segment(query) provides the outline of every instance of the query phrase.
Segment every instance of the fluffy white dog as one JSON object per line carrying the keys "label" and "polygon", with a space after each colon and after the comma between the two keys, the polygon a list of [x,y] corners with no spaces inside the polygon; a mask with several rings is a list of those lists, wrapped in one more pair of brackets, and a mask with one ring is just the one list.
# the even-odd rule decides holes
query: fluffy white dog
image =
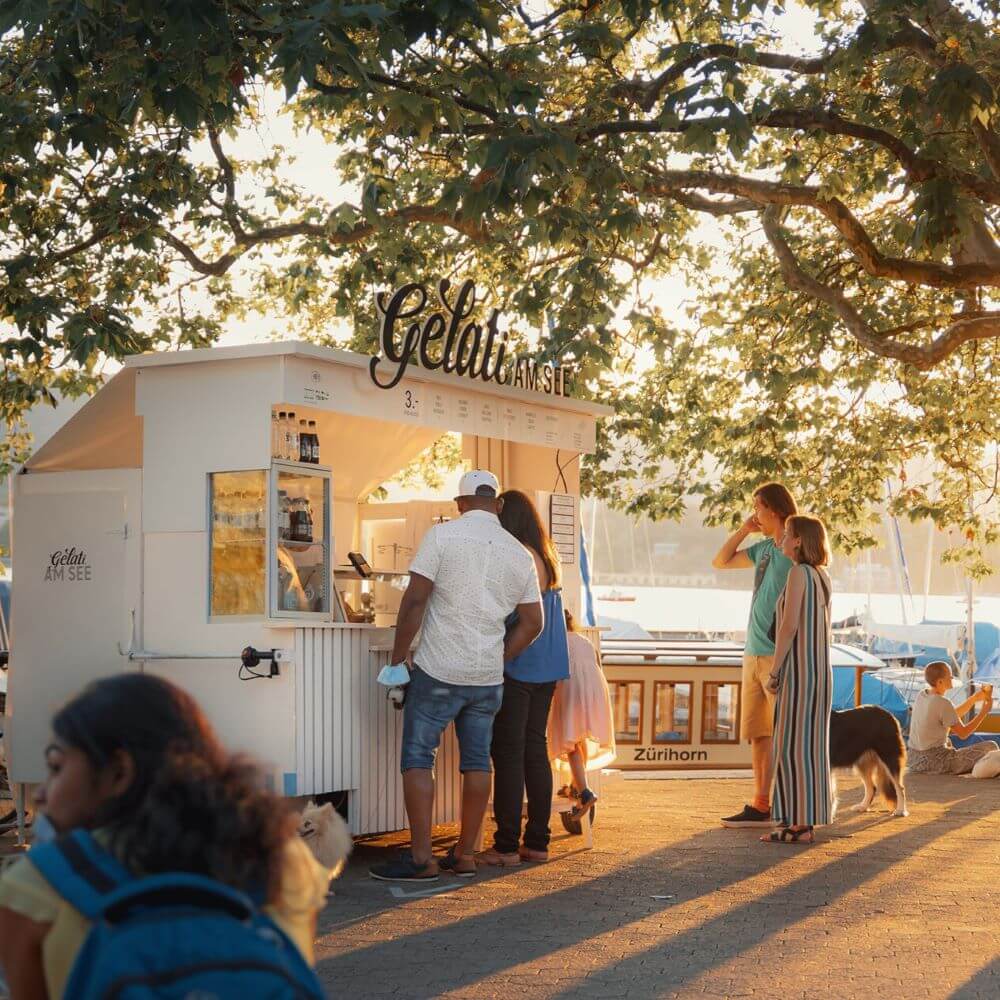
{"label": "fluffy white dog", "polygon": [[331,879],[337,877],[342,871],[353,848],[353,840],[348,825],[329,802],[320,807],[310,800],[302,812],[298,828],[299,834],[309,847],[316,859],[331,872]]}

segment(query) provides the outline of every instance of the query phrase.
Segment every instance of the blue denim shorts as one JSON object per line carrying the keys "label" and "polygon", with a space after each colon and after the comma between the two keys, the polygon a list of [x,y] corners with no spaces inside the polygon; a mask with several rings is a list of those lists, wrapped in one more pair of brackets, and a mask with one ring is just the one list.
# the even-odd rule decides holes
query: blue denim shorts
{"label": "blue denim shorts", "polygon": [[491,772],[490,751],[494,718],[502,702],[503,684],[482,686],[449,684],[431,677],[414,665],[405,700],[401,757],[401,772],[413,769],[433,769],[441,737],[448,724],[454,721],[460,752],[460,772]]}

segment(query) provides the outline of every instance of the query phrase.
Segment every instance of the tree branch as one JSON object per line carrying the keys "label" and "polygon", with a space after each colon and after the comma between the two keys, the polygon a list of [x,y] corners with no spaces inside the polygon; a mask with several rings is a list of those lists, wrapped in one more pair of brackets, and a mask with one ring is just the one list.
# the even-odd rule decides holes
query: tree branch
{"label": "tree branch", "polygon": [[[776,109],[757,122],[758,127],[799,130],[818,129],[829,134],[848,136],[880,145],[893,154],[906,171],[908,180],[913,183],[922,183],[933,178],[944,176],[975,197],[990,204],[1000,205],[1000,182],[993,182],[970,171],[946,167],[938,162],[918,155],[899,139],[887,131],[851,121],[821,108]],[[602,123],[584,128],[580,137],[587,140],[603,135],[619,135],[635,133],[682,133],[695,126],[723,129],[730,123],[727,116],[715,116],[669,124],[654,120],[649,121],[629,119]]]}
{"label": "tree branch", "polygon": [[[415,84],[379,73],[369,73],[366,78],[372,82],[434,100],[440,100],[444,97],[450,98],[458,106],[466,110],[483,116],[497,123],[502,117],[501,112],[494,108],[442,90]],[[361,94],[361,88],[339,86],[325,83],[317,79],[313,85],[315,89],[324,94],[336,96],[352,95],[357,96]]]}
{"label": "tree branch", "polygon": [[69,247],[48,256],[41,256],[30,253],[26,253],[0,261],[0,267],[9,273],[12,269],[16,270],[32,261],[36,261],[41,265],[41,269],[47,269],[64,261],[99,244],[111,235],[111,230],[103,227],[95,230],[91,236]]}
{"label": "tree branch", "polygon": [[1000,287],[1000,264],[978,262],[952,265],[887,256],[879,251],[864,227],[839,198],[822,198],[817,186],[785,184],[726,174],[715,174],[704,171],[676,171],[664,170],[652,175],[643,191],[673,197],[677,192],[695,188],[719,194],[726,194],[749,200],[760,206],[809,207],[826,217],[841,235],[867,273],[877,277],[940,288],[973,289],[982,286]]}
{"label": "tree branch", "polygon": [[577,4],[571,3],[559,6],[543,17],[538,19],[532,19],[526,12],[521,4],[516,5],[517,13],[525,25],[532,30],[546,26],[551,23],[564,13],[577,8]]}
{"label": "tree branch", "polygon": [[749,199],[715,200],[691,191],[676,191],[671,196],[673,200],[693,210],[719,217],[744,213],[759,210],[759,204]]}
{"label": "tree branch", "polygon": [[778,53],[758,52],[751,55],[741,51],[739,47],[723,43],[703,45],[694,53],[674,63],[654,78],[646,80],[636,78],[625,82],[612,89],[611,97],[620,96],[630,99],[644,111],[650,112],[668,86],[684,76],[688,71],[709,60],[727,58],[738,63],[808,75],[823,73],[837,52],[814,58],[805,58]]}
{"label": "tree branch", "polygon": [[320,240],[331,245],[346,246],[357,244],[386,227],[416,223],[434,225],[460,232],[476,243],[486,243],[491,235],[485,227],[461,219],[432,207],[413,206],[385,216],[377,223],[359,223],[347,232],[338,232],[322,225],[302,222],[265,227],[252,233],[247,232],[235,241],[235,245],[213,260],[205,260],[195,250],[169,230],[159,227],[152,230],[155,236],[175,249],[199,273],[211,276],[222,276],[247,251],[259,245],[277,242],[294,237],[306,237]]}
{"label": "tree branch", "polygon": [[781,210],[772,204],[762,214],[762,224],[766,235],[777,257],[783,276],[790,287],[832,307],[859,344],[876,355],[909,364],[920,370],[929,369],[968,341],[1000,338],[1000,312],[984,313],[972,318],[959,318],[928,344],[923,346],[903,343],[877,331],[864,320],[844,293],[838,289],[819,282],[803,269],[783,236],[779,219]]}
{"label": "tree branch", "polygon": [[973,124],[973,131],[982,150],[985,158],[994,176],[1000,181],[1000,136],[977,120]]}
{"label": "tree branch", "polygon": [[[888,131],[854,122],[820,108],[776,109],[755,123],[757,127],[796,130],[818,129],[829,134],[848,136],[880,145],[895,156],[905,170],[909,182],[919,184],[935,178],[944,177],[972,196],[989,204],[1000,205],[1000,180],[994,182],[971,171],[959,169],[919,155],[912,150],[901,140]],[[673,122],[664,122],[657,119],[624,119],[588,124],[578,119],[568,119],[553,123],[552,128],[578,130],[576,140],[578,144],[604,136],[638,134],[683,134],[695,126],[722,131],[732,123],[728,116],[712,116]],[[471,124],[461,129],[461,134],[468,136],[486,135],[495,130],[493,125]]]}
{"label": "tree branch", "polygon": [[[798,75],[818,75],[826,72],[837,59],[846,54],[855,43],[851,42],[848,46],[832,50],[821,56],[808,58],[780,53],[748,51],[742,47],[724,43],[704,44],[694,52],[672,64],[655,77],[648,79],[635,78],[613,89],[612,96],[622,96],[630,99],[645,112],[650,112],[669,85],[684,77],[687,72],[706,62],[722,58],[743,65],[792,73]],[[906,23],[902,28],[889,36],[878,50],[884,52],[899,48],[911,49],[926,61],[939,65],[943,59],[931,37],[911,23]]]}
{"label": "tree branch", "polygon": [[217,130],[213,125],[208,125],[207,131],[211,147],[222,172],[225,191],[225,200],[222,211],[237,239],[241,240],[246,237],[246,233],[240,221],[236,203],[234,171],[231,163],[224,153]]}

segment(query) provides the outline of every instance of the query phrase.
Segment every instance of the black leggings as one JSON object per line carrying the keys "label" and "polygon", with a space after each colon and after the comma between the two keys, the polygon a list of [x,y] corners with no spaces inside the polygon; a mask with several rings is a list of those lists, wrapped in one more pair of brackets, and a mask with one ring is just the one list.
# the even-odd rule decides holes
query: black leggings
{"label": "black leggings", "polygon": [[498,827],[495,838],[495,849],[502,853],[516,853],[520,842],[523,797],[527,791],[528,819],[524,834],[524,846],[534,850],[547,850],[550,838],[549,823],[553,786],[547,743],[547,723],[556,682],[528,683],[505,677],[502,705],[494,720],[491,753],[495,770],[493,797],[494,813]]}

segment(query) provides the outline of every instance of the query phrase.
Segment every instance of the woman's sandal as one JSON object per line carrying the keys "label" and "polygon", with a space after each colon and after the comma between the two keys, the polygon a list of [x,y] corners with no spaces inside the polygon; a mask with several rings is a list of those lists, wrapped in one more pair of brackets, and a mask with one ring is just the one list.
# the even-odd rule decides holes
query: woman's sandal
{"label": "woman's sandal", "polygon": [[[795,830],[790,827],[784,827],[778,830],[774,830],[768,835],[761,838],[762,842],[777,843],[797,843],[810,844],[814,843],[814,831],[812,825],[799,830]],[[809,840],[803,840],[808,835]]]}

